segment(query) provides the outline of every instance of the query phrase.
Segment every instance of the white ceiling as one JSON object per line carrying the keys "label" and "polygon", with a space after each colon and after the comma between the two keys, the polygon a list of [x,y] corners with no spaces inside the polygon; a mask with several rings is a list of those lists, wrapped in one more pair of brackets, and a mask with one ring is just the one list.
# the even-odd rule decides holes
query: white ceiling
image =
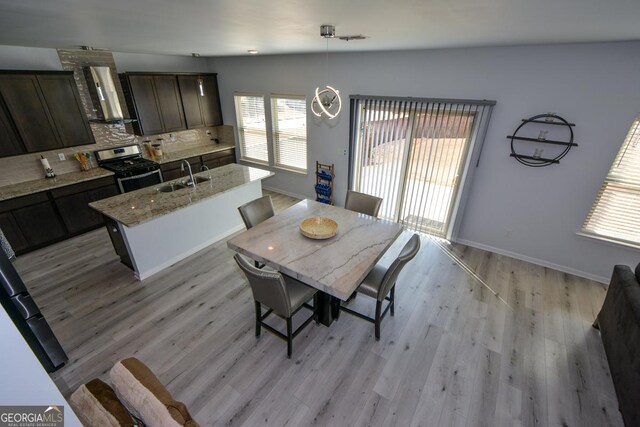
{"label": "white ceiling", "polygon": [[325,41],[319,35],[319,25],[324,23],[335,24],[337,34],[363,34],[371,37],[363,41],[330,40],[330,51],[355,51],[549,43],[640,40],[640,0],[322,0],[0,0],[0,44],[7,45],[65,48],[87,45],[114,51],[187,55],[197,51],[203,56],[247,55],[247,49],[258,49],[261,54],[299,53],[325,51]]}

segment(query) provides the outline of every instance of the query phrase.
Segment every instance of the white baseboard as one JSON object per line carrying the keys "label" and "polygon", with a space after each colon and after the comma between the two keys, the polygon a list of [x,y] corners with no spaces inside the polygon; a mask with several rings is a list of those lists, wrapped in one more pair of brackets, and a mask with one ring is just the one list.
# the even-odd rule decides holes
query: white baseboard
{"label": "white baseboard", "polygon": [[241,224],[216,236],[201,244],[194,247],[151,269],[140,273],[135,272],[135,277],[139,280],[143,280],[161,271],[178,262],[215,243],[237,232],[245,229],[244,224]]}
{"label": "white baseboard", "polygon": [[280,189],[268,186],[266,186],[263,184],[261,189],[278,193],[302,200],[310,198],[309,196],[305,196],[290,192]]}
{"label": "white baseboard", "polygon": [[609,284],[609,278],[599,276],[553,263],[543,260],[531,257],[483,244],[463,239],[456,239],[454,243],[459,243],[468,246],[480,249],[520,260],[552,269],[584,278],[606,284]]}

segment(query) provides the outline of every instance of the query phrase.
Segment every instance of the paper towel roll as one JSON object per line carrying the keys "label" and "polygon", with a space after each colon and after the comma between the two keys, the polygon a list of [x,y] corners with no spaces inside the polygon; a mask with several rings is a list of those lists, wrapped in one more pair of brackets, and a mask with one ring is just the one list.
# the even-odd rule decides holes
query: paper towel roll
{"label": "paper towel roll", "polygon": [[41,157],[40,161],[43,167],[47,178],[51,178],[55,177],[55,174],[48,161],[44,156],[41,156]]}
{"label": "paper towel roll", "polygon": [[42,164],[46,172],[48,170],[46,169],[51,169],[50,165],[47,159],[43,157],[42,156],[40,160]]}

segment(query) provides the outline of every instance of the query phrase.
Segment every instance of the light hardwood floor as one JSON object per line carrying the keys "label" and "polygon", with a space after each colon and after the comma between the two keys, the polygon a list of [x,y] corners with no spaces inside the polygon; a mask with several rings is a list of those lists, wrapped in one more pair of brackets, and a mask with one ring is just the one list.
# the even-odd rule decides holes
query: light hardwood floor
{"label": "light hardwood floor", "polygon": [[[150,366],[177,399],[184,401],[201,425],[340,426],[547,426],[622,426],[622,422],[599,333],[590,326],[605,296],[604,285],[481,250],[423,237],[421,253],[403,270],[397,285],[396,316],[384,318],[380,342],[373,339],[373,325],[345,313],[329,328],[312,324],[294,340],[293,358],[287,360],[285,343],[267,332],[255,340],[251,291],[222,241],[146,280],[136,282],[131,271],[119,263],[105,230],[99,230],[18,258],[16,266],[70,357],[68,364],[51,376],[67,397],[78,385],[95,377],[107,378],[108,370],[117,360],[134,355]],[[371,314],[375,303],[361,294],[352,305]],[[272,193],[277,211],[295,203],[295,199]],[[383,261],[388,263],[410,235],[405,232]]]}

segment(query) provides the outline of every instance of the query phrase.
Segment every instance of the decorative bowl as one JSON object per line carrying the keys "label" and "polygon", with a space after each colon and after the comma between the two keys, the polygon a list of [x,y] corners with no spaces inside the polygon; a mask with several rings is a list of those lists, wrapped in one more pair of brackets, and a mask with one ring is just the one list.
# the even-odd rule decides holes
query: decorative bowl
{"label": "decorative bowl", "polygon": [[338,229],[338,224],[332,219],[324,217],[311,217],[303,220],[300,224],[300,230],[303,235],[309,238],[318,240],[327,239],[336,236]]}

